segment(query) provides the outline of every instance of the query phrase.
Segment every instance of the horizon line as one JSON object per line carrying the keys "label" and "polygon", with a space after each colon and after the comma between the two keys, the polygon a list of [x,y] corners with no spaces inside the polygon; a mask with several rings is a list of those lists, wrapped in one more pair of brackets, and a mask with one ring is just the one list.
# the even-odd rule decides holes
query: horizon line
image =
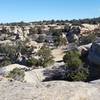
{"label": "horizon line", "polygon": [[8,21],[8,22],[6,21],[2,22],[1,20],[0,24],[4,24],[17,23],[22,23],[20,22],[28,23],[37,22],[50,21],[54,20],[55,21],[59,21],[57,20],[62,21],[64,21],[69,20],[67,21],[75,20],[79,20],[90,19],[99,18],[100,16],[94,16],[96,17],[91,17],[77,18],[68,18],[56,19],[57,18],[52,19],[54,18],[48,19],[34,20],[36,19],[32,20],[31,19],[29,20],[22,20],[16,21],[18,20],[14,21]]}

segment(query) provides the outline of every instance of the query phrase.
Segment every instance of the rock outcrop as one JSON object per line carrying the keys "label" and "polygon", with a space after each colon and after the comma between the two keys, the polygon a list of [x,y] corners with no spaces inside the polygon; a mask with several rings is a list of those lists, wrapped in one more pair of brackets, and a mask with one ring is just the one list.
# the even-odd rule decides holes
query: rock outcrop
{"label": "rock outcrop", "polygon": [[99,82],[94,83],[96,82],[87,83],[81,82],[74,82],[58,81],[54,81],[41,83],[41,82],[35,85],[34,84],[24,83],[19,82],[15,81],[10,82],[8,81],[0,81],[0,100],[100,100],[100,84],[96,84]]}
{"label": "rock outcrop", "polygon": [[89,53],[88,58],[91,63],[98,65],[100,65],[100,38],[96,38],[96,39],[93,43],[89,51]]}
{"label": "rock outcrop", "polygon": [[29,70],[29,68],[25,66],[17,64],[14,64],[10,65],[0,68],[0,75],[6,75],[11,71],[16,68],[27,70]]}
{"label": "rock outcrop", "polygon": [[47,81],[54,80],[56,79],[56,81],[58,77],[58,80],[60,76],[62,80],[65,74],[64,72],[64,68],[59,66],[63,66],[63,63],[55,63],[53,67],[52,65],[52,68],[45,68],[35,69],[31,69],[27,67],[22,65],[16,64],[9,65],[2,68],[0,68],[0,75],[2,76],[6,76],[10,73],[9,72],[16,68],[23,69],[25,72],[24,81],[28,83],[36,84],[43,81],[45,81],[49,80]]}
{"label": "rock outcrop", "polygon": [[24,81],[28,83],[37,84],[42,81],[45,80],[46,76],[44,74],[44,70],[46,69],[42,68],[44,69],[36,69],[29,71],[25,72],[25,74]]}

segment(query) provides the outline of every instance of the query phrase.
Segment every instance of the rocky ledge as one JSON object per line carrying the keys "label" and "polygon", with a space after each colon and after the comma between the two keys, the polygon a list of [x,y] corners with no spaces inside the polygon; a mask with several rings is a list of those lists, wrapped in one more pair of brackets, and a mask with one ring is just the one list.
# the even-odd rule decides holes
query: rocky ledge
{"label": "rocky ledge", "polygon": [[78,82],[74,82],[58,81],[41,82],[40,82],[34,85],[35,84],[27,83],[23,83],[16,81],[11,81],[4,80],[0,81],[0,100],[100,100],[100,85],[99,83],[100,81],[95,81],[90,83]]}

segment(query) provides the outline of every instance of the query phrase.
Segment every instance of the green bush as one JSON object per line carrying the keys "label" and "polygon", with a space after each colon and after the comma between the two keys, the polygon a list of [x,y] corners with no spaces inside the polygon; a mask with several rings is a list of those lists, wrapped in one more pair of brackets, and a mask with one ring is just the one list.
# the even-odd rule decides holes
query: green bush
{"label": "green bush", "polygon": [[86,68],[80,68],[80,69],[76,71],[72,71],[67,73],[66,76],[69,81],[86,81],[89,75],[89,70]]}
{"label": "green bush", "polygon": [[74,50],[72,50],[65,53],[67,54],[63,57],[64,63],[65,61],[66,73],[66,79],[70,81],[83,81],[87,80],[89,74],[88,67],[87,69],[85,65],[85,68],[84,65],[81,59],[80,60],[81,57],[79,56],[81,56],[78,51]]}
{"label": "green bush", "polygon": [[34,66],[38,66],[38,60],[34,58],[30,58],[29,60],[28,58],[27,65],[27,66],[31,67]]}
{"label": "green bush", "polygon": [[17,68],[13,69],[13,70],[9,72],[8,77],[12,78],[18,81],[23,81],[24,79],[25,74],[24,71],[18,68]]}
{"label": "green bush", "polygon": [[0,67],[3,67],[11,64],[11,61],[7,59],[3,60],[0,64]]}
{"label": "green bush", "polygon": [[1,54],[5,54],[5,57],[9,58],[11,61],[15,60],[15,56],[17,51],[16,51],[15,47],[8,44],[4,45],[1,45],[0,48],[0,52]]}
{"label": "green bush", "polygon": [[8,44],[4,45],[0,45],[0,54],[3,54],[5,58],[9,58],[9,61],[11,61],[11,63],[15,63],[17,59],[17,56],[19,53],[28,57],[30,56],[33,50],[33,48],[31,47],[27,47],[25,44],[25,40],[24,42],[22,41],[16,41],[16,45],[10,45]]}
{"label": "green bush", "polygon": [[39,61],[39,65],[45,67],[49,66],[50,65],[54,62],[53,59],[53,55],[52,57],[51,51],[48,47],[44,45],[44,47],[43,45],[39,51],[38,50]]}
{"label": "green bush", "polygon": [[74,58],[76,59],[71,59],[71,60],[67,62],[67,67],[68,65],[69,69],[78,69],[82,64],[81,60],[78,58]]}
{"label": "green bush", "polygon": [[62,37],[63,36],[58,36],[60,37],[56,37],[54,40],[54,45],[58,47],[59,46],[65,46],[67,43],[67,39]]}
{"label": "green bush", "polygon": [[79,58],[80,56],[79,52],[76,50],[70,50],[72,51],[67,51],[63,58],[63,61],[66,63],[74,58]]}

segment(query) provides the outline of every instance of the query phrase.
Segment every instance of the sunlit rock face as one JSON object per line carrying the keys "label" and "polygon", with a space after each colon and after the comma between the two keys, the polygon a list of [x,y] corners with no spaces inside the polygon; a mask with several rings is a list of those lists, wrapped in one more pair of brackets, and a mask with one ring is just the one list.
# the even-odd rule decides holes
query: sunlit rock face
{"label": "sunlit rock face", "polygon": [[58,81],[54,81],[41,83],[41,82],[34,85],[35,84],[23,83],[15,81],[9,82],[11,81],[0,81],[0,100],[100,100],[100,84],[98,84],[98,82],[87,83],[81,82],[74,82]]}

